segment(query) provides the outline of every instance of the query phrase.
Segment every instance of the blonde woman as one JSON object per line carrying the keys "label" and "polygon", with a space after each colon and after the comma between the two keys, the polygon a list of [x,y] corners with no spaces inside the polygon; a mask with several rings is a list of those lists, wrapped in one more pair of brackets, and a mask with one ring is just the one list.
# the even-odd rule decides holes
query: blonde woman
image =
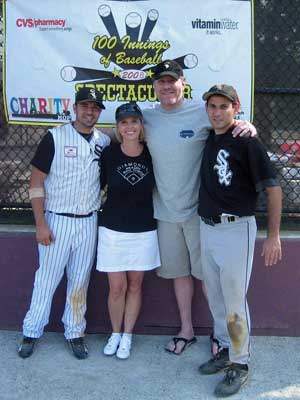
{"label": "blonde woman", "polygon": [[137,104],[133,103],[126,103],[116,109],[116,135],[119,142],[104,150],[101,157],[101,185],[108,185],[107,199],[99,219],[100,223],[97,262],[97,270],[107,272],[109,285],[108,308],[113,331],[104,348],[104,354],[110,356],[115,355],[121,359],[127,359],[130,354],[132,339],[132,333],[141,308],[142,288],[144,272],[159,267],[160,263],[156,226],[156,222],[153,217],[152,192],[155,184],[150,153],[144,143],[143,115]]}

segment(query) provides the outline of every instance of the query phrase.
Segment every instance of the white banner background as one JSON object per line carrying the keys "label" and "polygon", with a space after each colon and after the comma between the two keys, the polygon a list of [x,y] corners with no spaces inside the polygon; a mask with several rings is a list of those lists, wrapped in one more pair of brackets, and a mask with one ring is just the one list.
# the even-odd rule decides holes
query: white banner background
{"label": "white banner background", "polygon": [[[190,0],[188,7],[180,0],[117,1],[111,0],[103,1],[87,0],[83,3],[79,0],[29,0],[5,0],[5,56],[4,60],[5,106],[9,123],[52,124],[61,123],[63,119],[74,118],[72,107],[76,85],[100,84],[106,98],[106,109],[101,116],[101,124],[110,124],[114,122],[114,111],[120,103],[120,98],[128,101],[137,99],[142,108],[154,103],[145,100],[145,94],[150,93],[151,87],[151,78],[145,74],[151,74],[151,67],[161,59],[177,59],[185,55],[189,55],[184,61],[190,69],[183,69],[190,88],[189,94],[194,99],[200,100],[203,92],[216,83],[228,83],[236,87],[242,104],[240,117],[251,120],[253,96],[252,90],[253,76],[252,32],[253,28],[251,1],[221,0],[200,1]],[[150,25],[152,30],[148,40],[158,46],[162,44],[169,48],[162,52],[157,50],[148,64],[120,65],[112,61],[115,49],[112,45],[127,34],[136,34],[138,28],[127,31],[126,24],[140,25],[139,35],[133,40],[141,43],[143,35]],[[93,49],[93,43],[106,43],[111,48],[101,49],[102,55]],[[143,82],[123,79],[136,76],[144,78]],[[138,53],[149,58],[149,51],[145,49]],[[111,15],[114,19],[116,31],[112,32]],[[102,58],[103,50],[108,58],[106,65]],[[131,70],[131,75],[124,76],[124,70]],[[76,73],[74,67],[86,69]],[[90,78],[94,75],[102,74],[102,77]],[[111,35],[117,37],[109,42]],[[123,45],[121,51],[127,52]],[[132,62],[133,52],[130,53]]]}

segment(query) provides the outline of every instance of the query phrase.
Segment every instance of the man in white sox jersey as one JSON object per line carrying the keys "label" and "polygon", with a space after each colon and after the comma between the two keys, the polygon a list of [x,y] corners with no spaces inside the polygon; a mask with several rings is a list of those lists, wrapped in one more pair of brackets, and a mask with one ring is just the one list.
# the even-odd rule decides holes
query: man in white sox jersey
{"label": "man in white sox jersey", "polygon": [[[202,280],[200,257],[199,228],[199,218],[197,214],[198,195],[200,180],[200,166],[203,150],[210,125],[202,102],[184,100],[184,91],[186,83],[181,66],[173,60],[166,60],[156,66],[154,70],[154,88],[160,102],[155,108],[143,110],[145,125],[145,136],[152,159],[155,178],[157,188],[154,193],[154,216],[158,221],[158,235],[162,265],[157,272],[160,277],[173,280],[175,294],[180,316],[181,326],[177,335],[166,345],[166,350],[178,355],[196,341],[193,330],[191,308],[193,293],[193,276]],[[233,134],[255,132],[255,128],[246,121],[240,121]]]}
{"label": "man in white sox jersey", "polygon": [[100,182],[99,175],[101,151],[110,144],[110,139],[94,127],[104,107],[100,93],[94,89],[82,88],[76,94],[74,107],[75,121],[49,130],[40,143],[32,162],[32,171],[29,192],[36,225],[36,236],[39,252],[39,267],[36,273],[30,308],[25,317],[23,324],[23,339],[18,351],[19,357],[26,358],[32,354],[37,340],[43,333],[44,327],[48,322],[53,295],[66,269],[67,285],[66,304],[62,320],[65,328],[65,337],[77,359],[87,358],[88,350],[83,340],[86,324],[85,318],[87,290],[96,247],[97,214],[100,204]]}
{"label": "man in white sox jersey", "polygon": [[250,327],[250,319],[246,296],[251,273],[256,234],[256,224],[254,214],[258,193],[264,189],[267,196],[268,226],[267,237],[263,245],[262,255],[266,266],[272,266],[281,259],[281,246],[279,233],[280,225],[282,196],[281,189],[266,151],[259,140],[240,137],[233,139],[232,132],[235,116],[239,110],[240,104],[236,90],[231,86],[223,84],[214,86],[202,96],[206,103],[206,110],[213,129],[209,136],[204,150],[201,169],[201,181],[198,212],[201,218],[200,240],[201,246],[201,256],[204,282],[206,287],[209,304],[214,320],[214,333],[221,347],[214,357],[200,366],[200,373],[207,375],[226,370],[225,378],[216,386],[215,393],[216,397],[225,397],[235,394],[247,382],[248,374]]}

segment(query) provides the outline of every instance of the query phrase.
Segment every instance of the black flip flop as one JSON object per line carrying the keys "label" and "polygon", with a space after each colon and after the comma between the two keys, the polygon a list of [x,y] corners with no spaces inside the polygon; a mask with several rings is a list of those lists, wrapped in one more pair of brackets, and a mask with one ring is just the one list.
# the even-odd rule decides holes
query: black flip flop
{"label": "black flip flop", "polygon": [[[191,338],[193,339],[188,339],[181,337],[173,337],[172,340],[174,344],[174,349],[172,350],[165,348],[166,351],[170,353],[172,353],[176,355],[181,355],[186,349],[197,341],[196,337]],[[175,352],[175,351],[177,347],[177,343],[181,341],[184,342],[184,345],[179,353]]]}
{"label": "black flip flop", "polygon": [[211,353],[214,357],[222,348],[219,342],[214,336],[213,331],[210,336],[210,343]]}

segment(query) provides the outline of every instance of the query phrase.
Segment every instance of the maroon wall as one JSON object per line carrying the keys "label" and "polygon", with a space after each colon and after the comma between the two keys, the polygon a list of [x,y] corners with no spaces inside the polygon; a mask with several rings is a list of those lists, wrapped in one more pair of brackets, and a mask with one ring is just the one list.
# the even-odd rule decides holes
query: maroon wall
{"label": "maroon wall", "polygon": [[[260,256],[262,240],[258,239],[256,249],[252,276],[248,296],[252,319],[252,333],[265,335],[274,334],[278,335],[295,336],[300,334],[300,307],[299,296],[300,270],[299,266],[300,248],[300,239],[291,239],[287,238],[282,240],[283,248],[283,261],[275,267],[267,268],[263,265],[263,260]],[[0,329],[21,329],[23,319],[29,305],[36,266],[38,259],[34,233],[1,233],[0,235],[0,248],[1,252],[0,261],[1,274],[0,289]],[[175,334],[179,323],[177,310],[171,281],[157,278],[154,272],[146,273],[144,284],[142,311],[137,326],[136,331],[140,333],[163,334]],[[87,330],[89,333],[102,332],[109,332],[110,328],[106,302],[108,288],[106,274],[93,271],[88,294]],[[199,281],[196,286],[193,315],[196,332],[200,334],[209,332],[211,325],[211,318],[200,288]],[[60,321],[64,306],[65,281],[63,281],[55,293],[49,324],[46,329],[50,331],[63,331],[62,325]]]}

